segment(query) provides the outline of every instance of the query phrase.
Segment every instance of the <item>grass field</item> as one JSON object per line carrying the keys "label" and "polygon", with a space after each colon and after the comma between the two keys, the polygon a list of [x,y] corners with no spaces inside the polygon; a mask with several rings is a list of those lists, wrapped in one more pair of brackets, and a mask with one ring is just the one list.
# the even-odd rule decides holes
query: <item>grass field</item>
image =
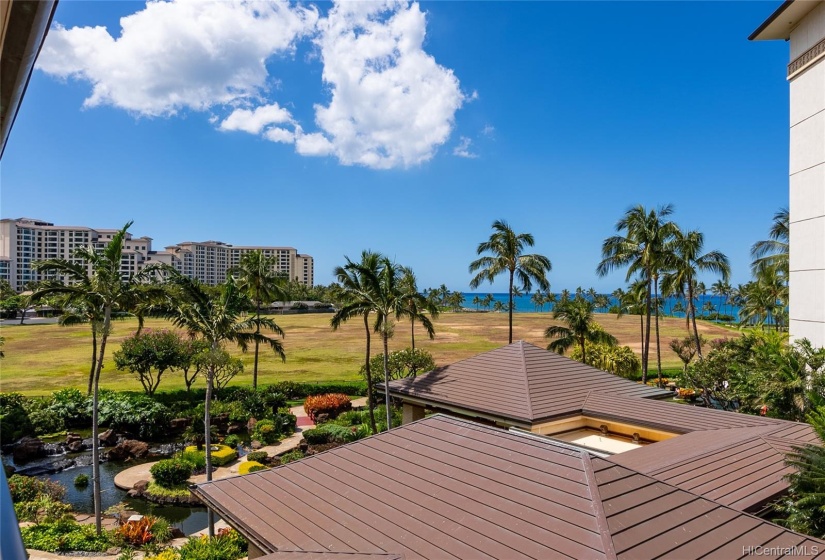
{"label": "grass field", "polygon": [[[0,363],[0,392],[15,391],[30,395],[45,394],[64,387],[86,388],[91,352],[91,334],[88,326],[62,327],[55,325],[4,325],[0,334],[5,337],[5,357]],[[287,356],[285,364],[263,348],[259,366],[259,382],[263,384],[284,380],[297,381],[356,380],[363,362],[365,341],[363,322],[355,321],[334,332],[329,326],[330,314],[272,316],[286,333],[284,344]],[[507,344],[507,315],[503,313],[445,313],[436,322],[436,338],[427,340],[420,326],[416,329],[416,346],[431,351],[438,365],[445,365]],[[137,324],[135,320],[116,321],[108,349],[100,387],[121,390],[141,390],[140,384],[129,372],[116,370],[111,357],[124,338],[134,333]],[[552,323],[549,313],[528,313],[514,316],[514,340],[524,340],[543,347],[549,342],[543,337],[544,329]],[[637,352],[641,350],[639,316],[627,316],[617,319],[615,315],[599,314],[598,321],[605,329]],[[686,336],[684,319],[668,319],[660,320],[663,366],[669,369],[681,366],[681,362],[668,347],[669,340]],[[390,342],[390,351],[410,346],[409,323],[400,321]],[[738,335],[735,329],[700,322],[700,330],[708,339]],[[251,384],[253,353],[242,354],[235,347],[227,347],[232,353],[242,357],[246,370],[232,384]],[[174,372],[165,374],[160,390],[185,388],[181,375]],[[169,324],[161,320],[147,320],[147,328],[170,328]],[[380,337],[373,335],[372,354],[382,352]],[[655,345],[651,354],[651,369],[655,370]]]}

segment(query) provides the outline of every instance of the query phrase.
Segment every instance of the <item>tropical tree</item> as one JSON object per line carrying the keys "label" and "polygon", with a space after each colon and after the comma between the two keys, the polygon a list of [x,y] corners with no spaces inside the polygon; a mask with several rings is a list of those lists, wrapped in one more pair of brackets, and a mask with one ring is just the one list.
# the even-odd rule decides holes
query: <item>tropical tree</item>
{"label": "tropical tree", "polygon": [[531,297],[531,302],[533,303],[536,310],[539,311],[539,310],[543,311],[543,307],[545,303],[545,298],[541,291],[537,290]]}
{"label": "tropical tree", "polygon": [[43,283],[31,294],[31,301],[36,302],[51,295],[65,296],[67,304],[88,308],[94,317],[93,328],[100,340],[96,350],[96,364],[93,376],[92,399],[92,442],[93,495],[96,531],[100,535],[102,514],[98,439],[99,431],[99,382],[111,329],[112,315],[125,310],[133,299],[131,293],[139,283],[140,277],[123,278],[121,271],[121,260],[123,252],[123,242],[132,221],[116,233],[104,249],[98,250],[93,246],[79,247],[73,256],[86,264],[62,259],[52,259],[32,263],[35,269],[50,275],[54,279]]}
{"label": "tropical tree", "polygon": [[[257,342],[269,346],[282,360],[286,359],[282,343],[261,333],[261,329],[265,329],[279,336],[284,337],[283,331],[271,318],[243,318],[249,300],[242,293],[231,276],[220,286],[219,297],[212,297],[202,283],[184,276],[171,267],[164,267],[169,276],[169,282],[175,288],[162,314],[176,326],[188,332],[191,337],[201,339],[208,347],[208,354],[218,357],[225,343],[234,343],[245,353],[250,344]],[[212,478],[211,441],[211,421],[210,408],[214,385],[220,364],[217,358],[207,364],[204,369],[206,376],[206,392],[204,404],[204,436],[207,482]],[[209,510],[209,535],[214,537],[214,514]]]}
{"label": "tropical tree", "polygon": [[482,301],[482,298],[478,295],[474,295],[473,300],[472,298],[472,303],[476,308],[477,311]]}
{"label": "tropical tree", "polygon": [[[335,268],[334,273],[341,286],[341,294],[342,304],[331,319],[331,327],[336,330],[344,323],[355,317],[363,317],[366,337],[365,361],[364,370],[367,383],[367,397],[370,425],[373,434],[379,433],[377,427],[374,415],[374,388],[370,361],[372,328],[370,324],[369,316],[374,310],[372,294],[368,293],[373,284],[366,277],[377,276],[382,254],[366,250],[361,253],[361,263],[355,263],[345,256],[346,264]],[[429,305],[436,306],[435,297],[435,290],[429,290],[427,298]]]}
{"label": "tropical tree", "polygon": [[732,288],[729,282],[721,279],[711,285],[711,293],[716,296],[722,299],[721,313],[726,314],[727,306],[730,302],[732,292]]}
{"label": "tropical tree", "polygon": [[146,394],[150,396],[155,393],[161,382],[163,374],[178,367],[181,361],[180,337],[174,332],[166,330],[147,330],[129,337],[122,341],[120,349],[114,352],[113,357],[118,370],[126,369],[133,373],[140,382]]}
{"label": "tropical tree", "polygon": [[486,309],[490,309],[493,303],[495,298],[492,294],[488,293],[483,299],[482,302],[482,306]]}
{"label": "tropical tree", "polygon": [[583,297],[576,297],[568,302],[555,306],[553,313],[553,319],[563,321],[567,326],[553,325],[545,329],[545,338],[556,338],[547,346],[547,350],[563,353],[575,344],[579,346],[583,362],[587,363],[586,343],[616,345],[617,339],[597,326],[593,318],[595,306],[594,302]]}
{"label": "tropical tree", "polygon": [[[424,295],[419,292],[416,277],[412,269],[408,267],[401,267],[401,277],[399,283],[402,305],[406,307],[410,319],[411,331],[411,350],[415,353],[415,324],[416,318],[427,312],[432,319],[437,318],[439,313],[438,307],[432,304]],[[478,303],[479,297],[475,296],[474,303]],[[416,371],[413,368],[413,376]]]}
{"label": "tropical tree", "polygon": [[598,276],[604,276],[614,269],[627,268],[626,281],[637,274],[646,286],[645,309],[646,318],[645,333],[642,349],[642,381],[647,382],[651,327],[651,314],[656,306],[656,335],[658,372],[661,379],[661,359],[658,323],[658,306],[653,305],[658,296],[658,282],[665,265],[666,246],[675,233],[676,227],[674,222],[664,220],[673,213],[673,206],[669,204],[655,209],[646,209],[641,204],[629,209],[617,223],[615,229],[619,234],[605,240],[602,247],[602,259],[596,269]]}
{"label": "tropical tree", "polygon": [[[244,291],[255,305],[256,319],[259,320],[263,305],[281,299],[285,299],[283,285],[286,279],[283,275],[277,272],[278,261],[276,257],[266,257],[260,249],[242,254],[238,266],[231,268],[228,272],[236,277],[238,288]],[[257,389],[259,358],[259,342],[256,338],[254,345],[253,382],[253,389]],[[258,320],[256,329],[261,328]],[[260,334],[260,329],[255,333]]]}
{"label": "tropical tree", "polygon": [[730,265],[727,257],[719,251],[710,251],[703,254],[704,242],[704,235],[697,230],[682,232],[679,228],[675,228],[665,256],[665,265],[668,269],[663,278],[663,290],[686,297],[688,319],[692,321],[696,352],[700,360],[702,359],[701,339],[699,335],[696,320],[696,307],[694,303],[697,274],[711,272],[721,275],[723,281],[727,282],[730,275]]}
{"label": "tropical tree", "polygon": [[477,255],[483,255],[469,265],[469,273],[477,273],[470,282],[471,288],[475,289],[485,281],[492,283],[499,274],[506,273],[508,277],[508,288],[509,304],[508,308],[509,344],[513,341],[512,330],[514,285],[517,281],[522,290],[529,292],[534,282],[543,290],[549,289],[549,283],[546,276],[552,267],[550,260],[545,255],[535,254],[524,254],[525,248],[534,246],[534,236],[529,233],[516,234],[506,221],[498,220],[492,224],[493,232],[488,240],[478,244]]}
{"label": "tropical tree", "polygon": [[773,215],[773,222],[769,232],[769,239],[757,242],[751,247],[752,271],[755,276],[766,268],[778,268],[787,275],[789,264],[789,208],[782,208]]}

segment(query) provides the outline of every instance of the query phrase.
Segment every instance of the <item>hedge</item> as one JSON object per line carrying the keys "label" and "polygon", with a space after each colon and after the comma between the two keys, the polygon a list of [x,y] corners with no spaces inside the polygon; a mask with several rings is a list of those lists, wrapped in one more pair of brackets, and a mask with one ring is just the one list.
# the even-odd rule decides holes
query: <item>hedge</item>
{"label": "hedge", "polygon": [[[220,444],[212,444],[212,448],[211,457],[213,466],[223,466],[232,462],[237,459],[238,455],[236,450],[228,446]],[[193,452],[197,452],[197,446],[187,446],[185,449],[185,453]]]}
{"label": "hedge", "polygon": [[183,484],[188,480],[192,473],[193,468],[192,464],[184,460],[177,458],[172,458],[159,461],[150,468],[150,472],[158,485],[167,488],[171,488]]}
{"label": "hedge", "polygon": [[240,464],[238,470],[239,474],[242,475],[249,474],[249,473],[267,469],[267,467],[260,463],[256,461],[245,461]]}
{"label": "hedge", "polygon": [[247,461],[260,462],[268,460],[268,453],[265,451],[253,451],[246,455]]}

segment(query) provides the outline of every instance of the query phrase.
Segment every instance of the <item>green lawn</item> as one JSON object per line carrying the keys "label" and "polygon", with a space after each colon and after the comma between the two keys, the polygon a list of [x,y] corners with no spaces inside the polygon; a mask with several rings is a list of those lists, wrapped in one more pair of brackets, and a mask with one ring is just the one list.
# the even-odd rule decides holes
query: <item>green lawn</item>
{"label": "green lawn", "polygon": [[[46,394],[64,387],[86,388],[91,355],[91,336],[88,326],[62,327],[55,325],[3,325],[0,334],[6,338],[4,349],[6,356],[0,363],[0,392],[15,391],[30,395]],[[259,367],[259,381],[264,384],[280,381],[310,382],[359,379],[359,368],[363,362],[365,333],[362,321],[355,321],[334,332],[329,326],[330,314],[272,316],[287,334],[283,342],[288,359],[284,364],[273,354],[262,349]],[[419,327],[416,331],[416,346],[431,351],[438,365],[445,365],[507,344],[507,315],[503,313],[445,313],[436,322],[436,338],[430,342]],[[141,391],[140,383],[129,373],[117,371],[111,357],[124,338],[135,332],[137,320],[115,321],[101,382],[103,388]],[[542,333],[552,321],[549,313],[517,314],[514,318],[514,339],[527,341],[543,347],[548,343]],[[615,315],[602,314],[598,320],[602,326],[636,351],[640,350],[638,316],[628,316],[617,319]],[[670,338],[686,336],[684,319],[663,319],[661,323],[663,367],[679,368],[682,364],[668,346]],[[402,322],[396,326],[394,338],[390,342],[390,352],[409,345],[409,323]],[[253,353],[243,354],[233,346],[229,351],[243,358],[245,370],[232,384],[251,384]],[[736,336],[736,331],[700,321],[700,329],[709,339],[726,336]],[[165,375],[159,390],[183,389],[184,385],[181,375],[173,372]],[[161,320],[147,320],[147,328],[171,328],[169,324]],[[382,352],[380,337],[372,335],[372,353]],[[651,363],[651,371],[655,371],[655,359]],[[655,347],[651,355],[655,358]]]}

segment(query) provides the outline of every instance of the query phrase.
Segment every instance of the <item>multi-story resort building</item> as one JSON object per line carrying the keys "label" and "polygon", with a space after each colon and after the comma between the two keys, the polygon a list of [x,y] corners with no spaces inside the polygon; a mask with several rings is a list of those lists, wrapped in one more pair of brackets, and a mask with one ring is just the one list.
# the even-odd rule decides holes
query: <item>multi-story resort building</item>
{"label": "multi-story resort building", "polygon": [[787,70],[790,92],[789,210],[790,214],[790,322],[789,327],[792,338],[808,338],[816,348],[825,346],[825,0],[787,0],[750,36],[751,40],[785,40],[790,42],[790,61]]}
{"label": "multi-story resort building", "polygon": [[[277,258],[276,270],[292,280],[312,287],[314,280],[314,269],[312,256],[297,253],[296,249],[288,247],[252,246],[237,247],[220,241],[186,242],[167,247],[164,251],[153,251],[151,237],[135,237],[128,233],[124,242],[121,272],[125,277],[138,273],[151,263],[162,263],[172,266],[186,276],[197,279],[209,285],[219,284],[226,279],[228,269],[239,264],[242,255],[251,251],[260,250],[267,256]],[[80,262],[74,255],[77,248],[91,245],[97,249],[103,249],[118,231],[114,229],[103,229],[80,226],[57,226],[52,223],[35,219],[22,218],[0,220],[0,279],[8,280],[14,290],[22,291],[29,282],[45,280],[48,276],[33,269],[32,262],[57,258]]]}

